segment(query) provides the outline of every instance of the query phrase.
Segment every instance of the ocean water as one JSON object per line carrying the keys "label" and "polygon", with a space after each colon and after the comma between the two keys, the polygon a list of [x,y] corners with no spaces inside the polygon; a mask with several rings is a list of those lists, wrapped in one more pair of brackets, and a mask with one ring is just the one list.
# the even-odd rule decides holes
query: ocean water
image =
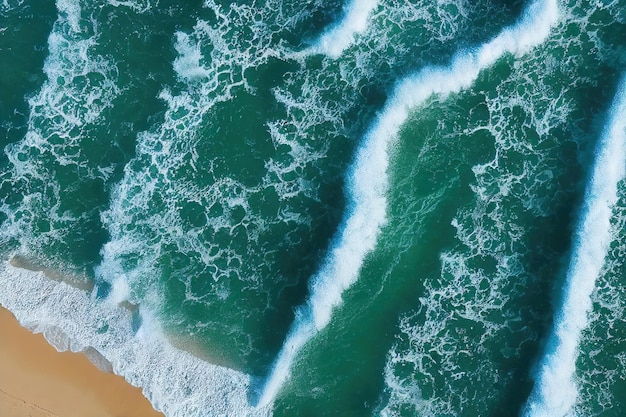
{"label": "ocean water", "polygon": [[0,304],[13,312],[24,326],[41,333],[59,350],[85,351],[94,362],[125,377],[168,417],[259,416],[626,416],[626,177],[626,0],[345,0],[174,1],[170,0],[2,0],[0,8]]}

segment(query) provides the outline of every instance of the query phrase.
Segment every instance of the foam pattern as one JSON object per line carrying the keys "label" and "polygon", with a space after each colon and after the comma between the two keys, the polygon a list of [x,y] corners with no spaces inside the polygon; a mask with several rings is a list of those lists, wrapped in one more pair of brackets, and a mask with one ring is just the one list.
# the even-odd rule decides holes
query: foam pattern
{"label": "foam pattern", "polygon": [[[100,216],[111,237],[102,250],[102,261],[96,269],[97,279],[111,284],[126,280],[128,301],[142,304],[159,316],[173,304],[184,306],[165,320],[181,334],[197,335],[214,341],[213,350],[221,343],[234,361],[229,364],[239,368],[258,350],[259,338],[249,333],[250,327],[265,332],[265,314],[270,314],[281,285],[293,285],[297,277],[285,276],[278,269],[289,248],[311,235],[313,217],[301,207],[319,204],[316,162],[324,155],[324,143],[307,146],[297,139],[307,121],[299,125],[295,117],[268,121],[250,120],[244,106],[255,98],[256,88],[247,75],[274,63],[284,52],[274,39],[289,22],[274,19],[276,8],[287,7],[273,2],[261,8],[245,5],[224,6],[208,0],[204,5],[207,16],[197,19],[192,31],[176,31],[173,42],[177,55],[172,64],[178,82],[164,88],[159,95],[167,107],[162,120],[137,136],[136,156],[125,166],[123,179],[113,188],[110,206]],[[221,143],[240,144],[234,153],[224,155]],[[324,110],[313,106],[305,108],[318,120],[322,120]],[[217,114],[228,116],[232,123],[224,128],[218,126]],[[190,317],[186,310],[204,310],[202,317]],[[239,310],[232,302],[235,298],[249,308]],[[238,168],[242,158],[249,158],[245,169]],[[233,319],[223,320],[223,314]]]}
{"label": "foam pattern", "polygon": [[134,329],[131,311],[112,303],[103,303],[81,290],[48,279],[43,274],[12,267],[7,261],[0,266],[2,286],[0,293],[0,304],[12,311],[22,325],[37,333],[42,333],[57,350],[79,352],[89,349],[94,349],[111,363],[114,372],[123,376],[130,383],[141,388],[154,407],[169,417],[244,416],[253,417],[270,415],[270,409],[251,409],[248,405],[247,394],[251,380],[249,376],[238,372],[212,365],[184,351],[176,349],[163,337],[156,324],[149,328]]}
{"label": "foam pattern", "polygon": [[259,404],[266,405],[273,400],[289,377],[291,365],[302,347],[330,322],[333,310],[341,304],[343,292],[357,280],[365,258],[376,246],[377,238],[386,222],[388,153],[410,111],[424,103],[432,95],[445,96],[470,86],[480,71],[491,65],[505,53],[522,54],[545,39],[556,20],[557,6],[553,1],[531,3],[527,13],[517,25],[503,30],[499,35],[473,52],[459,53],[448,68],[425,68],[417,74],[401,81],[383,110],[366,135],[348,175],[348,212],[336,236],[332,247],[321,270],[313,278],[307,304],[299,308],[296,321],[292,327],[261,394]]}
{"label": "foam pattern", "polygon": [[[494,91],[483,90],[480,84],[471,90],[477,104],[471,113],[484,114],[485,121],[472,126],[456,120],[469,120],[468,115],[454,111],[454,97],[443,103],[433,103],[436,110],[446,109],[447,126],[458,124],[449,138],[435,138],[440,141],[464,140],[473,141],[484,134],[494,140],[493,153],[487,152],[487,161],[472,166],[474,180],[470,185],[476,199],[469,207],[459,209],[452,221],[460,247],[442,252],[440,276],[418,276],[426,288],[418,309],[402,318],[396,344],[390,351],[384,372],[387,388],[381,402],[380,413],[386,416],[413,415],[458,415],[462,413],[480,413],[497,403],[508,385],[520,382],[520,375],[500,365],[525,355],[524,350],[540,341],[541,334],[527,322],[548,321],[528,306],[528,297],[541,298],[541,292],[535,293],[545,279],[543,269],[528,264],[534,253],[545,251],[546,260],[554,249],[545,243],[540,247],[529,245],[530,237],[537,232],[523,224],[541,224],[557,215],[554,201],[577,190],[576,181],[558,177],[569,163],[566,149],[589,140],[572,125],[572,115],[579,111],[575,106],[579,88],[591,85],[596,89],[598,81],[579,75],[582,58],[569,58],[567,53],[590,39],[568,38],[564,33],[574,27],[588,29],[594,13],[603,13],[603,5],[587,9],[573,2],[560,7],[560,17],[545,45],[531,53],[502,65],[511,65],[510,75],[502,80]],[[462,380],[472,380],[472,387],[456,391]],[[425,155],[437,146],[425,144]],[[575,133],[564,136],[559,132],[570,129]],[[558,79],[567,79],[568,83],[559,83]],[[461,100],[471,99],[464,95]]]}
{"label": "foam pattern", "polygon": [[[47,79],[39,91],[28,100],[30,111],[27,134],[21,141],[10,144],[4,149],[9,161],[9,167],[2,175],[3,186],[18,190],[23,199],[17,203],[11,192],[1,206],[8,220],[3,228],[1,240],[14,243],[21,247],[24,253],[42,253],[48,248],[61,245],[65,239],[78,229],[69,224],[84,224],[92,220],[94,215],[92,203],[85,199],[86,210],[80,211],[66,209],[67,201],[86,188],[95,187],[109,180],[112,172],[111,166],[85,154],[81,148],[84,143],[91,140],[90,133],[96,125],[103,122],[102,115],[111,105],[120,92],[116,84],[117,70],[115,63],[104,57],[93,54],[92,49],[98,43],[99,29],[97,20],[90,15],[93,11],[81,8],[81,2],[72,0],[60,0],[56,3],[59,15],[48,38],[49,54],[45,61],[43,69]],[[53,263],[62,263],[59,257],[51,255]],[[73,185],[67,187],[61,186],[66,182]]]}
{"label": "foam pattern", "polygon": [[588,325],[592,302],[591,297],[613,237],[610,226],[613,207],[618,200],[617,187],[626,174],[626,80],[623,80],[617,91],[615,100],[610,111],[605,129],[597,147],[596,156],[580,216],[568,269],[563,288],[561,303],[555,313],[554,326],[543,357],[539,363],[536,378],[536,384],[527,406],[526,415],[533,416],[563,416],[572,414],[578,398],[578,387],[575,380],[577,359],[581,334]]}
{"label": "foam pattern", "polygon": [[581,334],[580,351],[576,365],[579,396],[574,410],[576,415],[593,416],[608,416],[615,413],[617,408],[621,406],[620,384],[626,377],[626,358],[624,345],[626,340],[623,336],[626,319],[626,307],[624,303],[624,288],[621,284],[621,277],[626,257],[626,243],[620,233],[624,228],[626,219],[624,209],[626,205],[625,197],[626,185],[622,180],[618,185],[618,202],[614,205],[611,223],[611,231],[613,238],[591,297],[593,307],[588,316],[588,324]]}

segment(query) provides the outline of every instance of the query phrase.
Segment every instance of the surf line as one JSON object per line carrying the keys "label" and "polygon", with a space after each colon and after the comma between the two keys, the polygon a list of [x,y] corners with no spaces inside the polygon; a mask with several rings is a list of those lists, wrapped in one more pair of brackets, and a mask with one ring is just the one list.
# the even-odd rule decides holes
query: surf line
{"label": "surf line", "polygon": [[367,28],[367,22],[370,15],[378,6],[379,0],[352,0],[351,3],[344,8],[344,15],[342,20],[332,26],[322,34],[319,40],[310,48],[304,51],[304,55],[321,53],[335,59],[339,57],[354,41],[356,35],[364,32]]}
{"label": "surf line", "polygon": [[597,146],[594,166],[587,188],[585,199],[575,236],[574,244],[562,294],[562,304],[555,314],[554,325],[535,379],[535,385],[525,409],[524,415],[531,417],[549,416],[554,417],[569,415],[575,406],[579,394],[574,378],[581,332],[588,326],[588,314],[592,307],[591,296],[602,267],[612,239],[610,219],[612,215],[612,209],[618,200],[617,191],[617,183],[625,178],[626,171],[626,74],[624,74],[619,86],[608,117],[608,122]]}
{"label": "surf line", "polygon": [[386,222],[388,150],[398,134],[400,128],[407,119],[411,109],[423,104],[432,95],[444,96],[471,86],[481,70],[492,65],[505,54],[522,55],[545,40],[558,20],[558,9],[557,0],[536,0],[529,5],[520,19],[515,25],[506,28],[490,41],[474,49],[458,53],[448,67],[428,67],[401,81],[396,87],[390,99],[366,135],[347,176],[347,214],[337,231],[330,251],[321,269],[311,280],[310,295],[306,303],[296,309],[296,316],[284,343],[264,384],[261,389],[257,406],[264,407],[271,403],[289,378],[292,365],[301,348],[330,322],[333,309],[341,304],[342,293],[356,281],[365,258],[375,247],[380,230]]}

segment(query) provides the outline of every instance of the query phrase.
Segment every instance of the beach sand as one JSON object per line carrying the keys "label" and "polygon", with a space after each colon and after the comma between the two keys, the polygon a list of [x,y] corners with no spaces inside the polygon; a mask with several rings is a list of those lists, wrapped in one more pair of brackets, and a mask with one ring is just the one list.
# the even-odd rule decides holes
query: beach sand
{"label": "beach sand", "polygon": [[163,417],[162,413],[155,411],[139,389],[128,384],[122,377],[101,371],[82,354],[67,352],[58,352],[39,334],[35,335],[20,325],[11,313],[0,307],[0,416],[5,417]]}

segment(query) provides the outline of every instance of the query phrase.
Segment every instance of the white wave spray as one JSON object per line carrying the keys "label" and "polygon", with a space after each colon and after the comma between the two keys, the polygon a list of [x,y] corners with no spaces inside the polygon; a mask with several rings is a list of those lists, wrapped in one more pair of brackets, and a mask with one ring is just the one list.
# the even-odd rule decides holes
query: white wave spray
{"label": "white wave spray", "polygon": [[575,380],[576,362],[581,332],[586,328],[589,321],[588,314],[592,308],[591,296],[612,239],[610,223],[613,207],[617,201],[617,184],[625,177],[626,163],[626,76],[621,83],[610,113],[608,123],[598,145],[595,163],[586,194],[585,200],[575,237],[573,249],[562,295],[562,305],[555,314],[554,325],[546,350],[545,355],[539,365],[534,389],[524,412],[526,416],[546,416],[555,417],[573,415],[578,395],[578,391]]}
{"label": "white wave spray", "polygon": [[343,19],[324,32],[318,41],[309,51],[313,53],[321,53],[333,58],[338,58],[355,40],[356,35],[364,32],[367,28],[367,22],[369,17],[378,5],[379,0],[352,0],[350,4],[345,8]]}
{"label": "white wave spray", "polygon": [[472,51],[459,52],[449,67],[428,67],[398,84],[392,96],[365,137],[354,163],[348,173],[347,199],[349,211],[334,240],[334,244],[321,270],[312,278],[309,298],[306,304],[298,308],[295,320],[260,394],[258,406],[263,407],[272,402],[290,375],[291,366],[302,347],[330,322],[333,309],[341,304],[342,293],[356,281],[365,258],[375,247],[378,235],[386,220],[386,193],[388,185],[387,169],[390,144],[396,139],[400,128],[409,116],[410,110],[422,104],[433,95],[446,95],[469,87],[477,77],[481,70],[490,66],[506,53],[520,55],[547,39],[552,26],[558,21],[558,6],[556,0],[544,0],[531,3],[520,20],[514,25],[505,29],[495,38]]}

